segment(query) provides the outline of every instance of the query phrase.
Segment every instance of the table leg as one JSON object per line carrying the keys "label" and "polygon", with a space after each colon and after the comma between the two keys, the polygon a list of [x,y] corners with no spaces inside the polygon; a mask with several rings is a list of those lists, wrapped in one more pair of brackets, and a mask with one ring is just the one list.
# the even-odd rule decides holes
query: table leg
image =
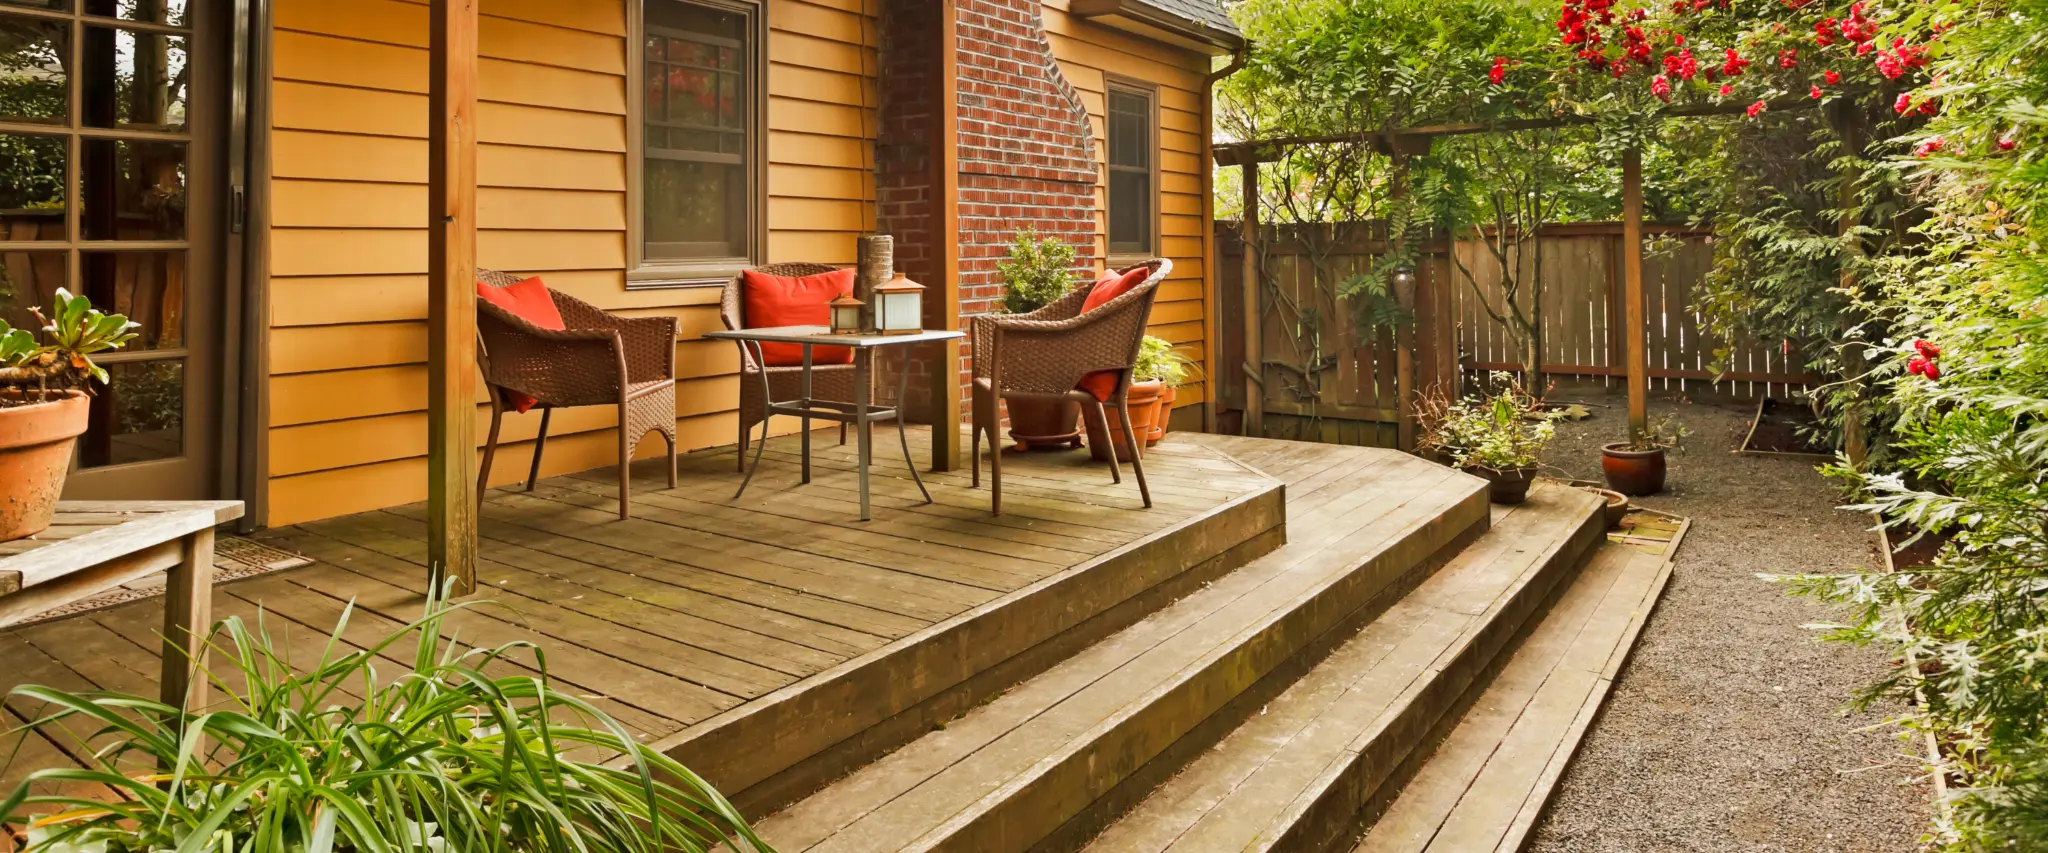
{"label": "table leg", "polygon": [[933,502],[928,490],[923,483],[921,477],[907,441],[906,413],[908,378],[911,371],[913,346],[899,347],[903,352],[899,372],[898,393],[896,399],[896,423],[900,442],[906,464],[912,474],[914,481],[923,495],[926,505]]}
{"label": "table leg", "polygon": [[[806,342],[802,347],[801,394],[801,406],[807,414],[812,404],[813,386],[813,346]],[[801,417],[801,483],[807,484],[811,482],[812,474],[811,445],[811,418],[806,414]]]}
{"label": "table leg", "polygon": [[855,348],[854,400],[856,435],[858,446],[858,474],[861,520],[870,520],[870,470],[872,442],[872,426],[869,416],[871,401],[871,388],[872,348]]}
{"label": "table leg", "polygon": [[[770,425],[773,415],[772,385],[765,369],[759,373],[762,390],[763,409],[761,424],[761,439],[755,445],[754,464],[747,472],[733,499],[737,500],[744,494],[754,475],[760,468],[766,443],[770,434]],[[755,364],[766,365],[762,346],[757,342],[742,342],[742,346],[752,345]]]}
{"label": "table leg", "polygon": [[181,561],[167,572],[160,685],[163,703],[196,713],[206,705],[208,691],[206,678],[201,666],[211,622],[211,597],[215,536],[213,528],[204,528],[185,537],[181,543]]}

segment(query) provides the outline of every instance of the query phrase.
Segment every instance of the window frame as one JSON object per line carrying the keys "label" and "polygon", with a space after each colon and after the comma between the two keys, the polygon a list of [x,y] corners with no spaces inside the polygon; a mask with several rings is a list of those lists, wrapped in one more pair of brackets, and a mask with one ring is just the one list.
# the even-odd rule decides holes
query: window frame
{"label": "window frame", "polygon": [[[1113,268],[1158,258],[1161,244],[1161,116],[1160,88],[1157,83],[1116,75],[1105,75],[1103,158],[1103,235],[1108,261]],[[1116,166],[1112,162],[1114,123],[1111,102],[1115,94],[1140,97],[1146,101],[1147,167],[1141,171],[1146,175],[1150,212],[1147,239],[1140,245],[1114,242],[1111,232],[1111,208],[1113,201],[1110,176],[1119,171],[1129,173],[1140,172],[1134,167]]]}
{"label": "window frame", "polygon": [[747,214],[744,232],[745,252],[741,256],[680,260],[646,257],[646,128],[644,123],[646,87],[645,39],[647,32],[646,7],[649,0],[629,0],[626,6],[628,20],[627,107],[628,208],[626,288],[651,289],[723,286],[743,269],[760,265],[767,244],[768,99],[768,3],[764,0],[665,0],[745,15],[751,50],[746,62],[747,104],[745,167]]}

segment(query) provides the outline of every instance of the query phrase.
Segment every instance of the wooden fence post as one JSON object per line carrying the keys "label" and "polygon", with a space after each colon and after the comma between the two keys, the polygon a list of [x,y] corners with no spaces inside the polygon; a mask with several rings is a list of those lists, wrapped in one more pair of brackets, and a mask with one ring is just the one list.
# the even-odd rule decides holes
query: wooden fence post
{"label": "wooden fence post", "polygon": [[478,0],[430,0],[428,299],[428,560],[435,591],[451,579],[455,596],[474,591],[477,538],[476,447],[477,374],[475,289]]}
{"label": "wooden fence post", "polygon": [[1625,154],[1623,170],[1623,198],[1624,218],[1622,240],[1626,334],[1626,365],[1629,419],[1631,440],[1641,441],[1647,432],[1647,371],[1643,277],[1642,223],[1643,215],[1642,159],[1640,148],[1632,147]]}
{"label": "wooden fence post", "polygon": [[1260,263],[1258,160],[1256,152],[1249,148],[1245,150],[1242,168],[1243,211],[1241,215],[1243,256],[1243,273],[1241,287],[1243,295],[1245,406],[1243,427],[1246,435],[1264,436],[1264,386],[1262,333],[1264,315]]}

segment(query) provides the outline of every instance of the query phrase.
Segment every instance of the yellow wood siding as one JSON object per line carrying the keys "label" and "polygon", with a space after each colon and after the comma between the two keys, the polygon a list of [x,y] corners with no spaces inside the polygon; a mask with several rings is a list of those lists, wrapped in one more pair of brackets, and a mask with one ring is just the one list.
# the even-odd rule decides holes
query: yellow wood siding
{"label": "yellow wood siding", "polygon": [[[1098,208],[1107,206],[1106,81],[1111,75],[1158,86],[1159,164],[1159,251],[1174,262],[1174,273],[1162,288],[1151,319],[1151,333],[1174,343],[1179,351],[1202,367],[1196,377],[1208,376],[1208,342],[1203,339],[1207,292],[1203,250],[1201,134],[1203,79],[1211,65],[1207,55],[1131,35],[1069,15],[1067,0],[1048,0],[1043,17],[1052,51],[1066,77],[1079,90],[1095,131],[1099,171]],[[1176,406],[1187,406],[1207,401],[1207,383],[1198,378],[1181,387]],[[1107,256],[1106,216],[1098,215],[1096,255]]]}
{"label": "yellow wood siding", "polygon": [[[269,524],[282,525],[425,498],[425,348],[426,6],[409,0],[277,0],[272,167]],[[730,345],[691,339],[717,326],[715,289],[625,290],[628,201],[626,0],[483,0],[481,26],[479,260],[483,266],[543,274],[550,285],[610,310],[679,314],[685,339],[678,346],[680,437],[685,450],[733,442],[737,359]],[[769,237],[766,260],[852,263],[854,237],[872,223],[872,145],[876,22],[861,15],[862,0],[769,0]],[[584,470],[614,462],[613,413],[593,408],[562,412],[554,421],[544,472]],[[538,417],[509,416],[492,480],[504,484],[524,476]],[[640,445],[643,456],[658,450],[656,438]]]}

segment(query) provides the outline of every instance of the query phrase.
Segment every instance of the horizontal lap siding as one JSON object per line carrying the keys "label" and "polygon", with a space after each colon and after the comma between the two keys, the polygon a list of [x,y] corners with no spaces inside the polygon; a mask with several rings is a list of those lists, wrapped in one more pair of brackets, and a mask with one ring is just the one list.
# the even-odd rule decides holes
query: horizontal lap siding
{"label": "horizontal lap siding", "polygon": [[[1202,245],[1201,91],[1211,59],[1206,55],[1137,37],[1069,15],[1066,0],[1050,0],[1043,13],[1051,47],[1064,75],[1080,92],[1095,130],[1097,158],[1102,164],[1097,192],[1098,207],[1107,207],[1106,79],[1109,75],[1158,85],[1160,156],[1160,251],[1174,263],[1174,272],[1162,288],[1151,318],[1150,333],[1169,341],[1200,366],[1194,377],[1209,376],[1204,320],[1208,291]],[[1198,378],[1181,387],[1176,406],[1189,406],[1207,400],[1207,382]],[[1098,215],[1097,257],[1107,257],[1106,216]]]}
{"label": "horizontal lap siding", "polygon": [[[272,168],[269,524],[283,525],[425,498],[426,5],[402,0],[277,0]],[[622,0],[483,0],[480,61],[479,264],[544,275],[550,285],[610,310],[680,317],[678,418],[684,449],[730,444],[734,437],[737,357],[731,346],[696,339],[717,326],[715,289],[625,290],[628,253],[626,19]],[[860,0],[774,0],[769,5],[769,261],[853,262],[853,239],[870,221],[873,113],[874,23],[860,15]],[[614,416],[602,407],[560,412],[553,422],[546,473],[580,470],[615,462]],[[492,480],[504,484],[524,476],[538,417],[509,416]],[[642,443],[641,455],[655,454],[660,440]]]}

